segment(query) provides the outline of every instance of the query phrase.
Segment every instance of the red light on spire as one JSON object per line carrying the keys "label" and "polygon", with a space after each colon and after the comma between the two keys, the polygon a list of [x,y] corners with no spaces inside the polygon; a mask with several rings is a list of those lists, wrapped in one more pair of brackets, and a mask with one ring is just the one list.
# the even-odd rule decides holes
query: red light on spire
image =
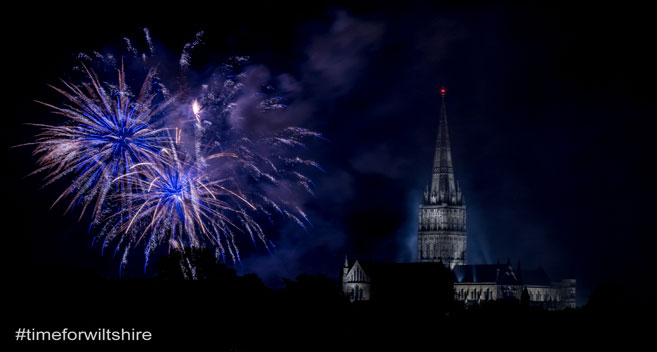
{"label": "red light on spire", "polygon": [[441,95],[444,96],[446,95],[446,90],[445,88],[441,88],[440,91]]}

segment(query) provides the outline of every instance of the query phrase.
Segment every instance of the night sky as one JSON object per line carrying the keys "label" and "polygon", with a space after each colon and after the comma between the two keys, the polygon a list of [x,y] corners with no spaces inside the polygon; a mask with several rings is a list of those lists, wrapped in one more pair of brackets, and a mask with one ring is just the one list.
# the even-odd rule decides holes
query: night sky
{"label": "night sky", "polygon": [[10,105],[4,115],[3,229],[6,276],[18,279],[46,279],[92,273],[107,277],[117,276],[118,260],[100,256],[100,248],[92,247],[86,224],[60,207],[48,208],[65,186],[61,182],[40,190],[41,177],[23,178],[36,167],[29,148],[9,149],[13,145],[31,141],[36,130],[21,123],[53,121],[53,114],[32,101],[54,99],[48,86],[71,70],[77,53],[110,48],[126,36],[141,40],[143,27],[148,27],[154,39],[174,55],[200,30],[205,30],[205,45],[195,53],[192,69],[199,74],[231,55],[250,55],[252,63],[266,67],[271,77],[292,79],[298,97],[291,105],[299,125],[321,132],[329,141],[313,143],[307,153],[321,164],[326,174],[316,171],[311,175],[317,186],[316,195],[304,204],[313,226],[307,232],[290,222],[269,235],[279,248],[274,257],[245,240],[242,247],[246,253],[240,273],[256,272],[270,286],[280,285],[282,276],[323,273],[336,278],[345,255],[379,261],[415,261],[418,203],[430,176],[442,86],[447,87],[447,107],[454,166],[468,206],[468,263],[520,262],[524,268],[543,266],[553,279],[577,278],[578,304],[584,304],[596,285],[606,281],[622,283],[638,299],[654,296],[655,240],[655,140],[652,124],[655,117],[654,83],[655,79],[654,32],[645,9],[602,5],[577,8],[547,2],[524,5],[403,1],[394,4],[363,2],[287,6],[275,1],[209,11],[199,8],[112,8],[103,10],[58,8],[15,12],[19,20],[4,30],[5,36],[5,103]]}

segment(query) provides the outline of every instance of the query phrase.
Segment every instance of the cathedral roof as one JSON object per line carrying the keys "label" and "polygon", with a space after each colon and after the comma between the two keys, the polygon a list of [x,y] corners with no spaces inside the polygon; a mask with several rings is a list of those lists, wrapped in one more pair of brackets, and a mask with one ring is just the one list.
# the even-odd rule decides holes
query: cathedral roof
{"label": "cathedral roof", "polygon": [[458,265],[453,268],[454,281],[457,283],[464,283],[468,282],[475,283],[487,283],[510,284],[512,285],[520,283],[512,267],[506,264],[480,264],[476,265]]}
{"label": "cathedral roof", "polygon": [[453,270],[454,281],[457,283],[493,283],[509,285],[527,285],[550,286],[551,282],[546,272],[541,268],[528,270],[522,269],[518,271],[514,269],[510,264],[478,264],[476,265],[457,265]]}
{"label": "cathedral roof", "polygon": [[420,262],[406,263],[386,263],[362,262],[361,267],[371,281],[371,299],[382,302],[404,302],[411,305],[436,300],[440,302],[446,302],[453,298],[453,283],[450,270],[441,263],[424,263]]}
{"label": "cathedral roof", "polygon": [[360,262],[361,266],[366,273],[373,281],[386,280],[406,281],[425,280],[433,276],[438,276],[447,272],[447,270],[443,264],[438,262],[426,262],[394,263],[372,262]]}
{"label": "cathedral roof", "polygon": [[551,281],[547,274],[542,267],[538,267],[540,268],[529,270],[521,270],[522,280],[523,284],[528,285],[547,286],[551,286]]}
{"label": "cathedral roof", "polygon": [[366,280],[384,285],[388,284],[395,285],[405,282],[418,282],[425,281],[429,278],[443,279],[450,274],[452,279],[455,283],[492,283],[504,285],[520,285],[551,286],[551,281],[544,269],[540,267],[536,269],[515,269],[509,264],[492,264],[458,265],[452,269],[451,274],[442,262],[423,262],[395,263],[356,261],[350,270],[354,270],[356,266],[360,267],[366,275]]}

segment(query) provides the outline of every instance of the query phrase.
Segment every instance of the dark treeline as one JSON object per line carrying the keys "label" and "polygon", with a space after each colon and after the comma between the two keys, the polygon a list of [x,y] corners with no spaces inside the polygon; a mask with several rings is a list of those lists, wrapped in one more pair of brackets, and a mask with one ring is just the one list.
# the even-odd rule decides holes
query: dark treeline
{"label": "dark treeline", "polygon": [[[631,304],[620,286],[611,284],[599,285],[586,306],[574,310],[548,311],[517,301],[498,301],[466,309],[447,294],[428,295],[402,288],[398,292],[407,292],[398,299],[388,296],[385,300],[352,304],[341,294],[339,283],[322,275],[302,275],[293,280],[284,278],[284,289],[271,290],[254,274],[238,276],[232,268],[216,263],[212,253],[194,252],[183,254],[178,253],[159,259],[157,279],[101,279],[85,272],[56,279],[38,280],[20,280],[9,287],[8,322],[13,331],[6,331],[12,339],[14,330],[21,327],[48,330],[68,329],[91,330],[101,328],[150,330],[153,335],[152,341],[138,343],[153,346],[209,346],[214,351],[313,350],[416,350],[427,347],[506,345],[517,346],[524,341],[559,346],[573,341],[584,346],[602,342],[638,341],[649,328],[640,322],[653,313],[652,307],[638,307]],[[198,280],[184,279],[193,273]],[[119,346],[127,342],[110,342]]]}

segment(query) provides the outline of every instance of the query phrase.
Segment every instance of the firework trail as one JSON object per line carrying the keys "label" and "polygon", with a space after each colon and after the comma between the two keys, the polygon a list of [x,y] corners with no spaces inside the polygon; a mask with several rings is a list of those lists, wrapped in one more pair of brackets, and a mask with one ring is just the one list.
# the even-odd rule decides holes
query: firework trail
{"label": "firework trail", "polygon": [[[127,52],[134,62],[140,63],[146,75],[138,94],[134,95],[128,86],[122,58],[119,68],[114,54],[77,55],[83,64],[75,69],[84,73],[88,81],[77,85],[62,81],[67,90],[53,87],[69,101],[61,107],[41,102],[69,120],[59,126],[35,125],[43,130],[34,143],[39,167],[33,173],[47,172],[44,187],[68,175],[74,179],[55,203],[70,195],[72,199],[66,211],[82,202],[81,218],[90,207],[96,243],[102,243],[102,251],[113,246],[115,255],[121,253],[120,269],[128,264],[129,255],[133,249],[143,248],[146,270],[153,252],[203,247],[215,249],[217,260],[240,262],[240,252],[237,243],[240,235],[248,236],[255,246],[258,241],[269,251],[275,247],[260,222],[264,219],[271,223],[277,218],[288,218],[303,228],[312,226],[295,195],[299,189],[311,194],[315,183],[301,172],[309,167],[323,171],[317,163],[293,154],[304,147],[306,138],[323,138],[319,133],[299,127],[285,126],[256,132],[233,121],[245,101],[256,102],[256,113],[262,115],[284,111],[287,107],[282,97],[272,96],[273,87],[265,85],[254,93],[248,83],[247,57],[235,57],[215,71],[204,84],[193,85],[185,77],[190,70],[191,51],[202,42],[202,32],[197,34],[194,41],[185,45],[179,63],[179,74],[175,81],[165,84],[159,67],[167,64],[154,56],[155,48],[149,31],[145,29],[148,53],[141,53],[126,37]],[[101,70],[118,72],[118,83],[102,82],[90,65],[96,65]],[[189,278],[196,278],[191,267]]]}

